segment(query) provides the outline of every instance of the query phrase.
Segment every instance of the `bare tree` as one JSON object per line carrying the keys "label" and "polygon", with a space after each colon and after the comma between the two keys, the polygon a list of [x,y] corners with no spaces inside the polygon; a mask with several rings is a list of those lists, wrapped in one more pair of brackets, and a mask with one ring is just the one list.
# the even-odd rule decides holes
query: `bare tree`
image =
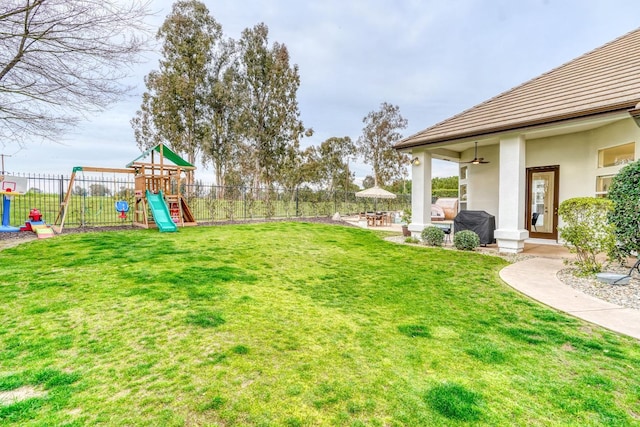
{"label": "bare tree", "polygon": [[149,13],[149,2],[134,0],[124,2],[116,0],[1,0],[0,5],[0,138],[23,144],[27,137],[41,137],[53,139],[75,124],[88,112],[100,111],[121,98],[130,88],[123,84],[123,80],[129,73],[129,66],[139,61],[140,53],[146,48],[148,31],[144,22]]}

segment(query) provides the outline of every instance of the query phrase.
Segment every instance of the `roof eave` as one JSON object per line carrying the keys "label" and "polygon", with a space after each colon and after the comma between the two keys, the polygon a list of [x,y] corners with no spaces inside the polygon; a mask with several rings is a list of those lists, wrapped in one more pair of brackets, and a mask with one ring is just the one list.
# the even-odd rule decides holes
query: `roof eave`
{"label": "roof eave", "polygon": [[[640,126],[640,108],[628,109],[636,104],[625,102],[617,105],[586,110],[576,113],[561,115],[523,122],[502,126],[498,126],[467,132],[461,132],[451,135],[436,137],[425,137],[421,138],[417,134],[400,141],[394,146],[395,149],[401,150],[434,144],[439,144],[462,139],[479,138],[498,133],[512,132],[535,126],[539,126],[555,124],[565,121],[590,117],[603,114],[628,111]],[[637,116],[633,115],[632,111],[637,111]]]}

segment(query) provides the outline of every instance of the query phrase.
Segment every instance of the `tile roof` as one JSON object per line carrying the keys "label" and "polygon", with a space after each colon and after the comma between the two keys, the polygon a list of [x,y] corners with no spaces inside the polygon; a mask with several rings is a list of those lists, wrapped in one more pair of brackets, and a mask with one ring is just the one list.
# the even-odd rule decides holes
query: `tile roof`
{"label": "tile roof", "polygon": [[640,100],[640,28],[639,28],[542,75],[486,101],[463,112],[398,142],[395,148],[406,148],[464,138],[470,138],[505,131],[603,113],[633,109]]}

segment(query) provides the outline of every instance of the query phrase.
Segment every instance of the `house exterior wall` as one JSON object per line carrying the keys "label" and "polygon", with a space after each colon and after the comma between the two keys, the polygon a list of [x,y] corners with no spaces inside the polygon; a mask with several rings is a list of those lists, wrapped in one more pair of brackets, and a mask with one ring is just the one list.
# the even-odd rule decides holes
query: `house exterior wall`
{"label": "house exterior wall", "polygon": [[[537,139],[526,140],[525,164],[527,168],[560,165],[559,202],[575,197],[592,197],[596,195],[596,181],[598,176],[616,175],[624,165],[598,168],[598,150],[635,142],[635,159],[640,158],[640,129],[631,118],[630,118],[588,131]],[[500,146],[496,144],[491,146],[482,146],[479,154],[491,163],[480,165],[460,164],[467,167],[467,189],[468,195],[467,210],[483,210],[495,216],[497,225],[499,221],[499,196]],[[471,148],[461,154],[461,161],[470,161],[475,153]],[[560,218],[559,225],[563,225]]]}
{"label": "house exterior wall", "polygon": [[559,201],[573,197],[593,196],[595,187],[593,172],[595,168],[596,154],[592,145],[588,140],[587,132],[527,141],[526,162],[526,168],[556,165],[560,166]]}
{"label": "house exterior wall", "polygon": [[596,193],[596,180],[598,176],[615,175],[624,165],[602,168],[598,168],[598,151],[602,149],[629,143],[636,143],[636,160],[638,156],[638,143],[640,139],[640,130],[632,119],[628,119],[585,132],[532,140],[527,141],[526,162],[526,167],[560,165],[559,202],[574,197],[593,197]]}
{"label": "house exterior wall", "polygon": [[[468,164],[467,175],[468,173],[468,198],[467,209],[472,210],[480,210],[485,211],[496,217],[496,225],[499,220],[498,214],[499,186],[499,145],[481,147],[478,155],[491,163],[475,165]],[[474,150],[472,149],[464,153],[462,157],[466,161],[471,160],[474,154]]]}

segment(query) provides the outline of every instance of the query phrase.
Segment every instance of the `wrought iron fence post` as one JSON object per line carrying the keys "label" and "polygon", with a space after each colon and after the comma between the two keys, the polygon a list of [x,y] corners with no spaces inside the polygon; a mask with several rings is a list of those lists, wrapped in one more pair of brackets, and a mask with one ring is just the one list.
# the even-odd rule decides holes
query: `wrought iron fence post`
{"label": "wrought iron fence post", "polygon": [[62,175],[60,175],[59,184],[59,205],[61,205],[63,203],[64,199],[64,176]]}
{"label": "wrought iron fence post", "polygon": [[244,186],[242,187],[243,203],[243,219],[246,220],[247,218],[247,205],[246,194],[247,190],[246,186]]}
{"label": "wrought iron fence post", "polygon": [[86,195],[87,191],[82,191],[81,206],[80,212],[81,214],[80,220],[80,224],[82,227],[86,226],[85,218],[86,210]]}

